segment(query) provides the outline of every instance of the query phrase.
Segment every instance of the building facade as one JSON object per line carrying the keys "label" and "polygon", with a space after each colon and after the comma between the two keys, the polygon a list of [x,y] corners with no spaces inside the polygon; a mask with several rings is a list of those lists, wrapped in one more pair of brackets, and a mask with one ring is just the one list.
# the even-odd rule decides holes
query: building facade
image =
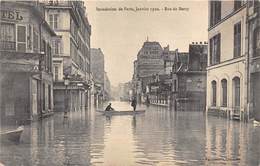
{"label": "building facade", "polygon": [[43,6],[39,2],[33,1],[1,1],[0,4],[1,17],[0,26],[0,85],[1,89],[0,98],[1,122],[6,123],[23,123],[52,114],[53,110],[53,84],[52,73],[53,69],[52,64],[52,57],[51,44],[52,38],[56,36],[55,32],[51,29],[45,20]]}
{"label": "building facade", "polygon": [[95,86],[96,89],[94,93],[95,99],[95,105],[97,106],[101,104],[105,101],[111,100],[110,99],[110,95],[111,89],[110,81],[105,70],[105,62],[104,55],[101,49],[99,48],[91,48],[91,71],[93,75],[93,78]]}
{"label": "building facade", "polygon": [[189,53],[177,53],[173,66],[172,79],[171,107],[176,111],[186,111],[184,110],[193,111],[205,111],[206,105],[206,79],[207,53],[207,43],[197,42],[189,45]]}
{"label": "building facade", "polygon": [[248,102],[250,103],[249,117],[251,118],[254,117],[256,121],[260,121],[260,95],[260,83],[259,85],[260,79],[260,27],[260,2],[255,0],[253,1],[249,1],[248,6],[248,43],[249,41],[248,48],[248,68],[249,66],[248,73],[249,71],[248,78],[250,85],[249,83],[248,94],[249,98]]}
{"label": "building facade", "polygon": [[209,51],[207,73],[207,109],[208,113],[220,114],[228,117],[232,119],[243,119],[247,118],[249,113],[247,107],[248,96],[247,91],[248,86],[247,83],[249,81],[247,77],[247,64],[246,66],[247,58],[247,5],[246,1],[210,1],[209,4]]}
{"label": "building facade", "polygon": [[91,86],[90,84],[91,80],[90,71],[90,43],[91,27],[86,16],[86,9],[83,1],[45,1],[45,18],[48,22],[52,29],[56,32],[57,36],[52,42],[53,54],[53,66],[54,72],[53,76],[54,82],[54,106],[56,111],[73,110],[84,110],[90,106],[91,94],[90,90]]}
{"label": "building facade", "polygon": [[174,65],[176,56],[178,52],[178,50],[170,50],[169,45],[168,46],[163,48],[163,51],[161,57],[163,60],[163,70],[154,75],[147,77],[149,83],[146,88],[146,95],[147,93],[146,99],[146,103],[148,104],[152,104],[169,107],[170,106],[172,82],[171,76],[173,67],[172,66]]}
{"label": "building facade", "polygon": [[161,46],[158,42],[151,42],[147,40],[139,51],[137,55],[137,60],[134,64],[135,66],[135,70],[134,77],[137,77],[134,79],[135,85],[133,86],[137,89],[134,90],[138,102],[144,102],[146,98],[145,94],[146,92],[146,86],[147,86],[149,82],[145,81],[147,80],[146,78],[159,73],[160,72],[164,70],[164,62],[162,58],[162,54],[163,50]]}

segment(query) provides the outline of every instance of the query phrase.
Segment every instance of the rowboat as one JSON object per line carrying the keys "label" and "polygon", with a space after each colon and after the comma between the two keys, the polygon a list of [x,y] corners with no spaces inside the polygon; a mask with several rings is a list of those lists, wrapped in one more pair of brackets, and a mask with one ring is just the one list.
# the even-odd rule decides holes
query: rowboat
{"label": "rowboat", "polygon": [[106,111],[98,110],[96,111],[102,113],[102,115],[108,116],[112,115],[110,116],[115,115],[133,115],[145,113],[145,110],[141,110],[131,111]]}
{"label": "rowboat", "polygon": [[0,138],[1,142],[13,142],[17,143],[20,142],[20,138],[22,133],[24,129],[24,126],[19,126],[17,129],[13,130],[4,131],[0,133]]}

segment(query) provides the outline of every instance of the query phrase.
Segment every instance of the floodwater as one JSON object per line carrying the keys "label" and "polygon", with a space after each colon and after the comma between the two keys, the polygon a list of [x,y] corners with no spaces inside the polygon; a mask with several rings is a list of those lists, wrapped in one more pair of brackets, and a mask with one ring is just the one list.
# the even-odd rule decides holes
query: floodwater
{"label": "floodwater", "polygon": [[[40,166],[85,165],[125,166],[148,165],[162,166],[187,165],[245,165],[260,166],[260,127],[255,127],[251,124],[237,122],[211,116],[207,116],[201,112],[173,112],[162,107],[149,106],[144,114],[125,116],[118,116],[106,117],[95,111],[81,112],[70,112],[68,119],[64,119],[62,113],[57,113],[53,116],[47,119],[27,125],[22,135],[20,144],[1,144],[0,155],[0,162],[7,166],[25,165]],[[130,110],[130,103],[115,102],[111,105],[117,110]]]}

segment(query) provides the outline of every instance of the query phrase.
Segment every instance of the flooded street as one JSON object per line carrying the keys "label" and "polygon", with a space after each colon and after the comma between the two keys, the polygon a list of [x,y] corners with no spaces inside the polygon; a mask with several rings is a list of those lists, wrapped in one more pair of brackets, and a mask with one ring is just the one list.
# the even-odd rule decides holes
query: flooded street
{"label": "flooded street", "polygon": [[[207,116],[201,112],[172,112],[163,107],[150,106],[144,114],[136,115],[106,117],[93,110],[88,112],[70,112],[68,119],[64,119],[62,113],[57,113],[53,116],[47,119],[26,126],[21,139],[21,143],[17,145],[13,144],[1,144],[0,162],[8,166],[21,165],[40,165],[44,166],[79,165],[104,165],[108,166],[139,165],[251,165],[256,166],[260,165],[260,127],[255,127],[252,125],[210,116]],[[115,102],[111,105],[117,110],[131,110],[129,103]]]}

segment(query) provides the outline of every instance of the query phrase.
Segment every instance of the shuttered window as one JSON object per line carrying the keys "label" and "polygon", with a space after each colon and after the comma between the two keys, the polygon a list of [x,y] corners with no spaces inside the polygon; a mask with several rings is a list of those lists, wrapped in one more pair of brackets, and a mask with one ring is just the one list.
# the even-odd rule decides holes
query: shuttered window
{"label": "shuttered window", "polygon": [[17,50],[20,52],[26,52],[26,26],[21,25],[17,25]]}
{"label": "shuttered window", "polygon": [[241,56],[241,22],[240,22],[236,24],[234,26],[234,58]]}

